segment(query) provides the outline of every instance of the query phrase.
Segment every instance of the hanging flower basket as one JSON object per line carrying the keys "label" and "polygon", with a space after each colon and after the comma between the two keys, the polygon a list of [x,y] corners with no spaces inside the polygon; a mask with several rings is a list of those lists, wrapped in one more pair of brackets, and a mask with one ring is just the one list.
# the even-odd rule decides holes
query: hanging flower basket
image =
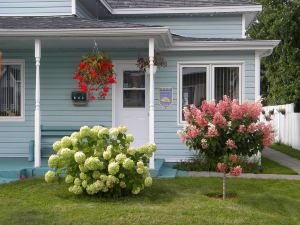
{"label": "hanging flower basket", "polygon": [[94,53],[83,56],[78,66],[78,68],[74,75],[74,79],[78,82],[78,86],[80,90],[88,94],[90,100],[95,100],[96,96],[105,97],[108,93],[110,89],[109,85],[116,83],[116,78],[111,59],[107,55],[102,52],[97,52],[99,53]]}

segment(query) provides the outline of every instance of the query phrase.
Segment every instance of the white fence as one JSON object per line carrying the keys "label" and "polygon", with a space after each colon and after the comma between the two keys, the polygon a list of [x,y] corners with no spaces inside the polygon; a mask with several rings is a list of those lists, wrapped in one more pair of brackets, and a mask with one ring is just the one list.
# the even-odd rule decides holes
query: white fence
{"label": "white fence", "polygon": [[[265,121],[265,116],[271,115],[270,114],[270,112],[274,110],[274,114],[272,115],[271,116],[273,126],[275,130],[275,140],[291,146],[296,149],[300,149],[300,113],[295,113],[294,110],[294,104],[289,104],[285,105],[269,106],[263,108],[266,114],[261,116],[261,120]],[[285,110],[285,114],[281,114],[280,110]]]}

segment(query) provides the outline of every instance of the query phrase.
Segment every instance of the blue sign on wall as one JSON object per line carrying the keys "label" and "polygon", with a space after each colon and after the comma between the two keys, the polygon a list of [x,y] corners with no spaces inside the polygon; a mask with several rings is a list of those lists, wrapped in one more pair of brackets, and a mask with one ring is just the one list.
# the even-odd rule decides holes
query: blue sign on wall
{"label": "blue sign on wall", "polygon": [[167,108],[172,104],[173,100],[173,88],[171,87],[161,87],[160,90],[159,94],[160,104],[161,105],[166,109]]}

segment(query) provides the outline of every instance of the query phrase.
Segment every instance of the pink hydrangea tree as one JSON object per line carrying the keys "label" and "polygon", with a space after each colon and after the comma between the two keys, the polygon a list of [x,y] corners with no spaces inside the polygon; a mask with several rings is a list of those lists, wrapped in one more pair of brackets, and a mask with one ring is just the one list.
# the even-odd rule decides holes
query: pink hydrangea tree
{"label": "pink hydrangea tree", "polygon": [[238,162],[239,157],[251,156],[263,150],[267,146],[273,143],[274,139],[274,135],[272,127],[270,123],[263,123],[258,120],[262,110],[262,106],[260,102],[251,103],[247,102],[241,104],[236,100],[232,100],[226,96],[216,104],[214,101],[203,101],[200,108],[193,105],[184,108],[184,118],[186,122],[186,127],[182,130],[177,132],[183,142],[191,149],[195,150],[200,154],[216,162],[216,166],[217,170],[223,173],[223,200],[226,196],[226,175],[238,176],[242,173],[242,169]]}

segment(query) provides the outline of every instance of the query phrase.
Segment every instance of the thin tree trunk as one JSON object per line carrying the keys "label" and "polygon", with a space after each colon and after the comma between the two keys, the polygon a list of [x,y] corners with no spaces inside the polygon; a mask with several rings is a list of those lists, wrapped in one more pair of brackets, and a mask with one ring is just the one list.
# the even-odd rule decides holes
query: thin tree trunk
{"label": "thin tree trunk", "polygon": [[226,198],[226,172],[224,172],[223,175],[223,200],[227,199]]}

